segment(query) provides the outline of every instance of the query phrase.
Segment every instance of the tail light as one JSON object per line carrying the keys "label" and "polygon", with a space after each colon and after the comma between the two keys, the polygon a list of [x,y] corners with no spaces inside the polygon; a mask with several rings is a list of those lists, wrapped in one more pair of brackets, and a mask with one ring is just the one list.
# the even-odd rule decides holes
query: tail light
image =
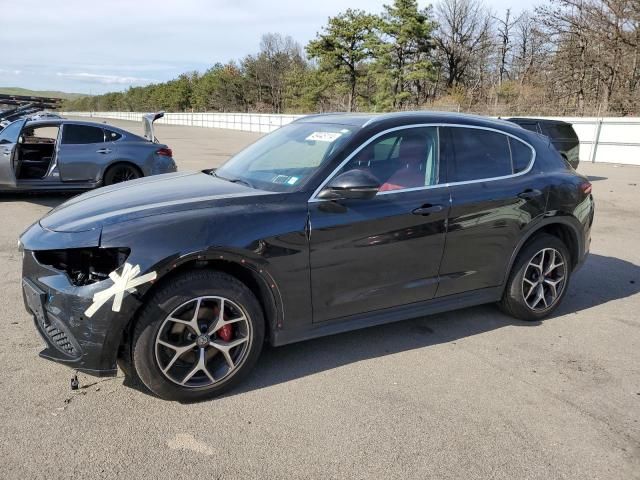
{"label": "tail light", "polygon": [[169,148],[164,148],[164,147],[159,149],[155,152],[156,154],[161,156],[172,157],[172,150]]}
{"label": "tail light", "polygon": [[581,191],[586,195],[591,194],[592,190],[592,184],[589,182],[583,182],[580,186]]}

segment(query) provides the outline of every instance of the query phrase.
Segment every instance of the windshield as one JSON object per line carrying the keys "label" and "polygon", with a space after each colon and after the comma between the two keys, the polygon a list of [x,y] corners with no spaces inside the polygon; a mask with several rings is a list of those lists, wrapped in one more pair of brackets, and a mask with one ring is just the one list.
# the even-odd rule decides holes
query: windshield
{"label": "windshield", "polygon": [[215,172],[216,177],[245,184],[255,188],[280,192],[292,191],[300,187],[326,162],[330,159],[351,136],[354,129],[341,125],[314,123],[291,123],[262,138],[233,157]]}

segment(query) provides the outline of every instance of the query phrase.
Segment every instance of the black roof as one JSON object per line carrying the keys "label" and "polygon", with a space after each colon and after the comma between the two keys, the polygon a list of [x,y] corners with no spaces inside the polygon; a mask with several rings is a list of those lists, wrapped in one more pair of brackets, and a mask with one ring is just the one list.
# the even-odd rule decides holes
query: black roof
{"label": "black roof", "polygon": [[510,117],[503,120],[517,123],[518,122],[536,122],[552,124],[556,124],[571,125],[571,123],[560,120],[544,118],[526,117]]}
{"label": "black roof", "polygon": [[380,114],[370,113],[335,113],[310,115],[297,119],[296,122],[307,123],[323,123],[361,127],[372,125],[392,124],[399,125],[414,123],[455,123],[493,127],[498,127],[513,126],[513,124],[504,120],[488,118],[484,116],[452,112],[416,111],[405,111],[403,112],[397,112]]}

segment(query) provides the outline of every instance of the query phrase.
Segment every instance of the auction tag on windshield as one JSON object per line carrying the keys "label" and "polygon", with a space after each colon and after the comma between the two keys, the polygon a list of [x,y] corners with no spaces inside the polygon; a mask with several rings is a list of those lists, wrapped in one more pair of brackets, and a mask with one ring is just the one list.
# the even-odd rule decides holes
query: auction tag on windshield
{"label": "auction tag on windshield", "polygon": [[343,134],[338,132],[314,132],[307,137],[306,138],[307,141],[313,141],[332,142],[339,138]]}

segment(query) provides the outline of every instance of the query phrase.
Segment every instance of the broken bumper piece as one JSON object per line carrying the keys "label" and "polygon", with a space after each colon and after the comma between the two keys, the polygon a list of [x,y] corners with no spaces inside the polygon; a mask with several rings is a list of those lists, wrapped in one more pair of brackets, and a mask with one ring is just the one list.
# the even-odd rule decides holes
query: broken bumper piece
{"label": "broken bumper piece", "polygon": [[45,343],[45,347],[40,356],[66,365],[82,372],[98,376],[114,376],[117,372],[116,360],[118,350],[122,340],[122,333],[140,303],[134,295],[126,295],[122,300],[119,312],[114,312],[110,305],[104,305],[89,318],[85,313],[92,304],[96,293],[110,287],[113,283],[111,279],[83,286],[73,285],[66,273],[38,262],[33,251],[25,244],[23,263],[23,273],[22,286],[25,306],[28,312],[33,315],[35,326]]}

